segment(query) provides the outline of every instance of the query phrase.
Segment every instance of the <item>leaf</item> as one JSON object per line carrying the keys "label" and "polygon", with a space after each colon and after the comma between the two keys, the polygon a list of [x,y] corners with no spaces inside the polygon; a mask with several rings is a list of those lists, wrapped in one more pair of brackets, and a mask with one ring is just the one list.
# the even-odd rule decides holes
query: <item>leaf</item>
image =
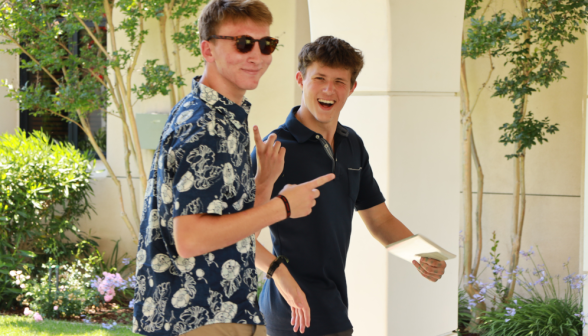
{"label": "leaf", "polygon": [[25,257],[34,258],[37,256],[34,252],[30,251],[19,250],[18,253],[23,256]]}

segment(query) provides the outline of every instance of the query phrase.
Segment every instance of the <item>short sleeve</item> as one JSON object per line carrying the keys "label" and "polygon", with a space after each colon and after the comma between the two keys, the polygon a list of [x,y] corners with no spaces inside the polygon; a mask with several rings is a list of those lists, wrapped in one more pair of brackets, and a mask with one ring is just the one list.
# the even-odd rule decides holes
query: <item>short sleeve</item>
{"label": "short sleeve", "polygon": [[369,155],[361,139],[359,139],[362,156],[362,167],[360,181],[360,186],[355,206],[358,211],[365,210],[385,202],[385,198],[381,192],[378,184],[373,175],[369,160]]}
{"label": "short sleeve", "polygon": [[222,196],[228,194],[226,188],[232,188],[232,184],[223,183],[223,179],[230,179],[234,173],[230,161],[230,157],[225,153],[218,153],[217,149],[220,145],[220,139],[216,137],[205,136],[198,140],[191,142],[177,140],[167,154],[167,165],[176,171],[169,175],[173,176],[171,188],[173,195],[173,217],[203,213],[222,215],[224,210],[228,207],[226,200]]}

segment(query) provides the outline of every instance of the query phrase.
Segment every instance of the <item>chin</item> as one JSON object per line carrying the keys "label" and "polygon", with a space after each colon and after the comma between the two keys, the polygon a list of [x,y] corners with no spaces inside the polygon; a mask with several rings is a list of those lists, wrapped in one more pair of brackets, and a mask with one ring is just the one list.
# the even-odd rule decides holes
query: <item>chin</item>
{"label": "chin", "polygon": [[247,80],[249,81],[244,81],[241,83],[240,83],[239,87],[244,90],[253,90],[257,88],[259,83],[259,80]]}

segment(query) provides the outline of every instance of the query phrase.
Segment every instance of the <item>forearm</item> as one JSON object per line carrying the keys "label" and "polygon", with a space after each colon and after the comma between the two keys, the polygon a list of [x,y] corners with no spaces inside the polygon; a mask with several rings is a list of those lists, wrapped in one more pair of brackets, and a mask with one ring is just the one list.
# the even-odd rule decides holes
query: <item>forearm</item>
{"label": "forearm", "polygon": [[268,271],[270,264],[277,258],[268,250],[258,241],[257,240],[256,246],[256,250],[255,263],[256,267],[265,273]]}
{"label": "forearm", "polygon": [[264,204],[251,209],[233,214],[219,216],[203,214],[174,217],[174,238],[177,250],[179,255],[184,258],[188,258],[205,254],[234,244],[267,226],[285,219],[286,215],[283,202],[279,199],[275,199]]}
{"label": "forearm", "polygon": [[413,234],[402,222],[392,215],[387,220],[374,228],[371,233],[377,241],[378,240],[382,245],[386,246],[390,244],[408,237],[412,236]]}
{"label": "forearm", "polygon": [[383,203],[365,210],[362,210],[358,212],[370,232],[375,239],[379,241],[382,245],[386,246],[392,243],[411,236],[414,235],[403,223],[391,214],[385,203]]}
{"label": "forearm", "polygon": [[272,192],[273,190],[273,183],[269,184],[265,183],[259,183],[258,179],[256,177],[256,194],[255,201],[254,205],[255,207],[263,205],[268,202],[270,201]]}

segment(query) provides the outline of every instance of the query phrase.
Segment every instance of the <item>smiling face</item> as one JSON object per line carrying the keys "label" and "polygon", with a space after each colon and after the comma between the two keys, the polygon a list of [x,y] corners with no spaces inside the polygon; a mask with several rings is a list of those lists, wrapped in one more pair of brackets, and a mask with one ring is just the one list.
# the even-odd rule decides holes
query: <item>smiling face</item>
{"label": "smiling face", "polygon": [[340,112],[349,96],[353,93],[357,83],[351,84],[351,71],[343,68],[333,68],[316,62],[307,67],[305,77],[300,71],[296,75],[296,79],[303,92],[301,107],[299,111],[305,126],[308,122],[311,129],[336,127]]}
{"label": "smiling face", "polygon": [[[206,61],[205,73],[202,78],[203,83],[235,102],[240,103],[246,91],[255,89],[258,85],[260,79],[272,62],[272,56],[262,54],[259,47],[258,42],[256,42],[253,50],[247,53],[242,53],[237,50],[235,41],[220,39],[212,39],[208,41],[201,41],[202,54]],[[229,36],[250,35],[256,40],[269,35],[269,28],[268,24],[257,23],[251,20],[234,22],[230,21],[222,23],[216,32],[216,35]]]}

